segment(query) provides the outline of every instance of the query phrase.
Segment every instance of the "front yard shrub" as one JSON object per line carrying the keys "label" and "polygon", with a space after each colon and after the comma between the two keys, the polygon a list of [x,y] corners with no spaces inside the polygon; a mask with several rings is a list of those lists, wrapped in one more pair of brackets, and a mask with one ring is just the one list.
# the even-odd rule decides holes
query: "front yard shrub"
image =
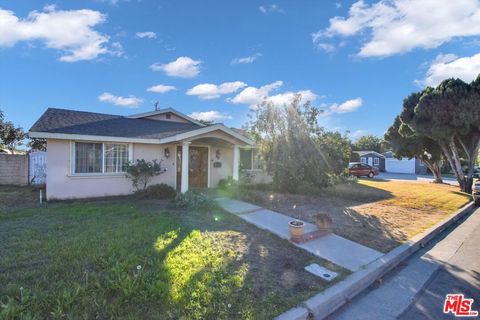
{"label": "front yard shrub", "polygon": [[218,189],[223,191],[227,191],[229,189],[238,185],[238,182],[233,179],[233,177],[229,176],[229,177],[225,179],[221,179],[218,183]]}
{"label": "front yard shrub", "polygon": [[347,184],[356,183],[358,180],[359,179],[355,176],[349,175],[347,172],[340,174],[329,175],[329,184],[330,186],[334,186],[340,184]]}
{"label": "front yard shrub", "polygon": [[143,191],[139,192],[140,196],[146,199],[174,199],[177,194],[175,190],[170,186],[166,184],[156,184],[158,185],[153,185],[149,186]]}
{"label": "front yard shrub", "polygon": [[202,211],[206,211],[211,210],[217,207],[217,206],[214,200],[206,196],[195,192],[190,190],[184,193],[178,193],[174,201],[174,207],[181,209],[188,209]]}
{"label": "front yard shrub", "polygon": [[160,166],[162,161],[158,162],[157,160],[149,161],[142,159],[137,159],[135,162],[127,163],[125,167],[125,171],[127,176],[131,181],[136,191],[143,191],[147,188],[148,184],[154,176],[157,176],[167,171]]}

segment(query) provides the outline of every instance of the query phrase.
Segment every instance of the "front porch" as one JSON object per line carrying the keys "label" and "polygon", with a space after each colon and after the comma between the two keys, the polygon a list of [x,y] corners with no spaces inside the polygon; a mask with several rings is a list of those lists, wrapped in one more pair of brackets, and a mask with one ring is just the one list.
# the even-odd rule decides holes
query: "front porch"
{"label": "front porch", "polygon": [[176,190],[182,193],[194,188],[211,188],[216,187],[219,181],[230,176],[236,181],[239,177],[240,145],[236,144],[230,145],[222,141],[204,141],[204,138],[199,140],[187,141],[176,147]]}
{"label": "front porch", "polygon": [[230,177],[238,181],[240,168],[240,153],[242,148],[251,148],[253,144],[251,140],[240,135],[236,135],[222,131],[217,130],[190,137],[181,140],[175,147],[176,170],[175,181],[176,190],[183,193],[193,188],[196,189],[215,188],[218,184],[220,180]]}

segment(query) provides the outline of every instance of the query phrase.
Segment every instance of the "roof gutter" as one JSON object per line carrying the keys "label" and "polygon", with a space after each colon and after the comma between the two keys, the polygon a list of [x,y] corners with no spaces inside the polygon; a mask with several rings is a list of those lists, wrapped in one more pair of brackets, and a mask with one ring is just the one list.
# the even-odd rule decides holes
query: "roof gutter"
{"label": "roof gutter", "polygon": [[105,136],[89,135],[69,134],[59,133],[37,132],[29,132],[28,134],[30,138],[58,139],[61,140],[72,140],[95,141],[122,142],[133,143],[156,144],[161,144],[160,139],[151,139],[137,138],[119,137]]}

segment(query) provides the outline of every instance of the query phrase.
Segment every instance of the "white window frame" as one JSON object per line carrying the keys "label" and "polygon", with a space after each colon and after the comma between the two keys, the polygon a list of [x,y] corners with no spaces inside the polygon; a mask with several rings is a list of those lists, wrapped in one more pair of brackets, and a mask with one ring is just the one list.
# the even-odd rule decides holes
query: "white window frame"
{"label": "white window frame", "polygon": [[367,158],[365,157],[361,157],[360,160],[361,163],[363,164],[367,164]]}
{"label": "white window frame", "polygon": [[[125,172],[105,172],[105,144],[122,144],[127,146],[128,150],[128,160],[129,162],[133,161],[133,144],[129,143],[117,142],[98,142],[75,140],[77,141],[71,141],[70,146],[70,176],[81,177],[110,176],[125,176]],[[76,151],[75,149],[76,143],[102,143],[102,172],[86,173],[76,173],[76,166],[75,168],[76,160]]]}
{"label": "white window frame", "polygon": [[373,160],[373,165],[380,165],[380,158],[376,157],[374,157]]}
{"label": "white window frame", "polygon": [[257,168],[257,166],[255,164],[256,161],[255,160],[254,152],[256,149],[257,153],[259,149],[257,148],[247,147],[239,148],[242,150],[250,150],[251,152],[251,168],[249,169],[242,169],[242,171],[243,171],[256,172],[254,171],[260,172],[264,170]]}

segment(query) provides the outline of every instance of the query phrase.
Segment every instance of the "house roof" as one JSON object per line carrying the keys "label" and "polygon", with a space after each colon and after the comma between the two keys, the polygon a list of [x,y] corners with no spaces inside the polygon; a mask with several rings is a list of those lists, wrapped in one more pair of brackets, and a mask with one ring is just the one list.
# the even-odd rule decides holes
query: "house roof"
{"label": "house roof", "polygon": [[165,108],[155,111],[147,112],[131,115],[127,117],[130,118],[141,118],[153,116],[162,114],[167,113],[172,113],[178,116],[179,117],[189,121],[203,127],[206,125],[172,108]]}
{"label": "house roof", "polygon": [[354,152],[358,154],[359,154],[360,157],[364,156],[368,154],[373,154],[381,158],[385,158],[385,156],[375,151],[369,150],[366,150],[362,151],[352,151]]}
{"label": "house roof", "polygon": [[67,134],[104,136],[132,138],[159,139],[181,133],[201,128],[199,125],[192,123],[185,123],[157,120],[127,118],[122,116],[89,112],[69,110],[63,109],[49,108],[37,121],[29,131],[34,132],[60,133]]}
{"label": "house roof", "polygon": [[217,130],[223,131],[248,144],[254,144],[251,140],[222,125],[203,126],[195,123],[187,123],[139,118],[133,118],[116,115],[70,110],[53,108],[49,108],[35,123],[29,131],[29,136],[40,138],[74,139],[97,140],[151,143],[164,143],[177,141],[194,137],[197,135],[206,133]]}

